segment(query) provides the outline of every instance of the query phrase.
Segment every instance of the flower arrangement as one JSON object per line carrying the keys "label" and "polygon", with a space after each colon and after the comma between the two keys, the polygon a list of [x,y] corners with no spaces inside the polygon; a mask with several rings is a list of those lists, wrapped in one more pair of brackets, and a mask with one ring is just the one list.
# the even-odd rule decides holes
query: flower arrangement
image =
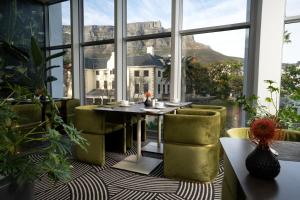
{"label": "flower arrangement", "polygon": [[147,98],[151,97],[152,94],[148,91],[146,92],[145,93],[145,97]]}
{"label": "flower arrangement", "polygon": [[259,145],[268,146],[275,138],[276,140],[277,132],[278,132],[277,129],[278,126],[276,120],[269,118],[260,118],[253,120],[250,126],[250,138],[254,140],[257,140]]}

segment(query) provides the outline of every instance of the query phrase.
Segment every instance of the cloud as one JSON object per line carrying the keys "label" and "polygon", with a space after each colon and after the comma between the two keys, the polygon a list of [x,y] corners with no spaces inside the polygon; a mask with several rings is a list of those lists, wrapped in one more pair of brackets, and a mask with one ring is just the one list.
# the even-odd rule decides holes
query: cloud
{"label": "cloud", "polygon": [[127,22],[130,23],[134,22],[153,21],[161,21],[163,27],[166,28],[170,28],[171,26],[171,0],[127,0]]}
{"label": "cloud", "polygon": [[[242,22],[246,22],[247,0],[209,0],[211,1],[203,0],[183,0],[183,29],[189,29],[205,27],[222,25]],[[244,57],[245,45],[245,30],[237,30],[233,31],[229,31],[203,34],[199,34],[194,37],[196,41],[210,46],[214,50],[229,56]]]}
{"label": "cloud", "polygon": [[114,1],[112,0],[100,0],[102,1],[96,0],[85,0],[84,3],[84,25],[114,25]]}
{"label": "cloud", "polygon": [[70,11],[70,2],[68,1],[63,2],[61,3],[62,9],[62,24],[65,25],[70,25],[70,18],[71,20]]}
{"label": "cloud", "polygon": [[286,16],[289,16],[300,15],[300,6],[299,2],[300,4],[299,0],[287,0],[286,3]]}
{"label": "cloud", "polygon": [[195,35],[195,40],[198,42],[208,45],[214,50],[228,56],[232,56],[244,58],[245,48],[245,36],[246,32],[243,28],[242,30],[238,30],[219,32],[213,33],[201,34]]}
{"label": "cloud", "polygon": [[228,24],[240,22],[245,22],[246,20],[247,0],[222,0],[224,1],[216,0],[209,1],[205,0],[183,0],[183,29],[187,29],[204,27],[211,26]]}
{"label": "cloud", "polygon": [[286,63],[295,63],[299,61],[300,61],[300,53],[299,55],[300,47],[300,37],[299,39],[300,31],[300,23],[296,23],[292,24],[289,24],[285,26],[285,30],[292,34],[290,36],[291,43],[285,43],[283,46],[283,62]]}

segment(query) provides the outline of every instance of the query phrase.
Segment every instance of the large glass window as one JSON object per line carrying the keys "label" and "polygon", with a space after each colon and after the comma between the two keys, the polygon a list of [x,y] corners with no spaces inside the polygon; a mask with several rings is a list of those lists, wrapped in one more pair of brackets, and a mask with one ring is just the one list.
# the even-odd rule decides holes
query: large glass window
{"label": "large glass window", "polygon": [[240,126],[240,107],[233,104],[236,98],[242,93],[243,85],[243,72],[244,60],[245,40],[246,30],[241,30],[227,31],[185,36],[182,39],[182,88],[181,86],[183,100],[201,104],[205,104],[226,105],[228,112],[227,123],[227,127],[236,127]]}
{"label": "large glass window", "polygon": [[183,29],[188,29],[206,27],[244,22],[246,21],[247,8],[247,4],[248,0],[209,0],[211,1],[205,0],[183,0]]}
{"label": "large glass window", "polygon": [[[169,62],[167,62],[170,58],[170,38],[158,38],[160,39],[143,40],[135,41],[127,43],[127,88],[128,96],[130,101],[143,101],[145,97],[144,96],[144,91],[146,90],[150,92],[154,98],[161,100],[169,100],[169,94],[161,94],[161,92],[157,90],[158,85],[165,85],[169,84],[170,72],[170,66]],[[158,72],[165,72],[163,77],[158,77]],[[144,73],[143,76],[137,75],[136,71],[140,71]],[[136,85],[144,87],[137,90]]]}
{"label": "large glass window", "polygon": [[70,5],[70,1],[66,0],[58,3],[48,5],[49,33],[49,48],[51,49],[55,48],[55,50],[51,50],[50,53],[52,55],[59,52],[66,51],[65,55],[51,60],[51,65],[57,65],[61,67],[51,69],[51,75],[55,76],[58,79],[52,83],[51,92],[52,90],[52,96],[57,98],[66,97],[72,97],[72,87],[73,82],[72,78],[73,65],[72,67],[71,46],[71,28]]}
{"label": "large glass window", "polygon": [[113,39],[114,37],[114,0],[84,0],[84,27],[83,34],[84,42],[96,41],[100,40],[109,39]]}
{"label": "large glass window", "polygon": [[[113,73],[109,73],[115,69],[114,58],[114,44],[109,44],[107,45],[101,45],[84,47],[84,64],[85,84],[86,102],[89,104],[105,104],[115,100],[115,92],[114,94],[115,86],[114,84],[115,76]],[[99,81],[99,85],[95,85],[97,81]],[[99,73],[99,75],[96,75],[97,70]]]}
{"label": "large glass window", "polygon": [[70,16],[70,1],[68,0],[69,1],[64,1],[60,3],[53,4],[48,6],[49,12],[49,32],[50,46],[54,46],[67,44],[71,44],[71,28],[70,23],[71,25]]}
{"label": "large glass window", "polygon": [[[282,69],[281,84],[280,97],[281,95],[280,102],[280,106],[288,106],[295,110],[300,116],[300,56],[298,52],[300,51],[300,37],[299,39],[300,31],[300,23],[289,24],[285,25],[285,36],[283,48],[283,60]],[[299,129],[300,124],[291,124],[294,128],[298,127]]]}
{"label": "large glass window", "polygon": [[127,0],[127,35],[129,36],[142,35],[165,32],[170,31],[171,23],[171,0],[149,0],[145,1],[137,0]]}
{"label": "large glass window", "polygon": [[50,51],[51,55],[64,51],[67,53],[65,55],[51,60],[51,65],[56,65],[61,67],[55,68],[54,67],[51,71],[51,75],[57,78],[57,80],[53,82],[52,83],[52,96],[55,97],[59,98],[63,97],[67,97],[71,98],[72,96],[72,71],[73,69],[72,64],[71,53],[71,49],[64,49],[60,50],[54,50]]}
{"label": "large glass window", "polygon": [[300,0],[286,0],[286,16],[293,16],[300,15]]}

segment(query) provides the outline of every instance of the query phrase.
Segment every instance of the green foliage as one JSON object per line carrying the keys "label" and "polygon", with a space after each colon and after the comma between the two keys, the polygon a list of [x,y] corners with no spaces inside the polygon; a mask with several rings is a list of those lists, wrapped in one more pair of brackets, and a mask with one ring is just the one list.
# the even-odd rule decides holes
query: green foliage
{"label": "green foliage", "polygon": [[300,86],[300,68],[295,65],[287,65],[284,69],[281,79],[281,96],[292,95],[296,94],[298,92],[299,94]]}
{"label": "green foliage", "polygon": [[237,102],[241,107],[242,105],[243,110],[247,112],[249,120],[248,122],[249,124],[256,118],[266,117],[270,117],[276,119],[281,127],[285,128],[294,129],[299,129],[299,127],[295,127],[295,124],[300,122],[300,117],[297,113],[296,109],[290,106],[285,106],[278,109],[277,108],[277,103],[274,99],[274,96],[276,100],[279,95],[279,88],[275,86],[275,82],[271,80],[264,80],[267,85],[267,89],[269,92],[269,97],[265,97],[264,101],[273,107],[275,111],[274,115],[270,112],[270,108],[265,106],[260,103],[260,98],[255,95],[254,95],[247,97],[244,95],[238,97]]}
{"label": "green foliage", "polygon": [[[0,174],[11,179],[12,183],[16,180],[17,184],[22,184],[32,182],[43,174],[47,174],[52,179],[56,181],[61,180],[65,181],[69,180],[72,166],[68,160],[71,153],[71,148],[74,143],[85,149],[86,140],[81,137],[79,132],[75,129],[73,125],[68,125],[64,123],[62,119],[58,114],[54,101],[48,95],[51,112],[47,114],[48,118],[45,122],[42,122],[33,128],[24,132],[24,129],[18,128],[19,120],[17,114],[12,111],[12,105],[5,99],[0,102]],[[41,144],[32,145],[32,142],[44,142]],[[65,136],[61,135],[63,131],[67,135]],[[40,102],[35,102],[40,106],[41,106]],[[39,159],[34,159],[36,155]]]}

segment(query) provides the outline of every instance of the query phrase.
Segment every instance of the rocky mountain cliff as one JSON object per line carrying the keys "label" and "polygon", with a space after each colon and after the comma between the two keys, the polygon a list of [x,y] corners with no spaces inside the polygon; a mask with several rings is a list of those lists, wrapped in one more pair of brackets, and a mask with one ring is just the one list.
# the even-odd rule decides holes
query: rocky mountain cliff
{"label": "rocky mountain cliff", "polygon": [[[182,43],[182,52],[183,56],[194,56],[201,62],[205,64],[209,63],[229,61],[241,61],[241,59],[227,56],[213,50],[209,46],[195,41],[193,35],[189,36],[184,36]],[[160,39],[146,40],[136,41],[127,43],[127,48],[128,56],[140,55],[146,53],[147,47],[152,46],[154,47],[154,54],[159,55],[165,57],[170,55],[171,43],[171,38],[158,38]],[[145,22],[129,23],[127,26],[127,35],[132,36],[166,32],[171,31],[162,27],[161,22],[157,21],[152,21],[150,22]],[[108,26],[90,25],[84,27],[84,41],[87,42],[114,38],[114,26]],[[84,48],[85,57],[92,58],[106,58],[110,56],[114,48],[114,45],[110,44],[109,45],[93,46]],[[70,43],[70,26],[64,26],[63,28],[65,43]]]}

